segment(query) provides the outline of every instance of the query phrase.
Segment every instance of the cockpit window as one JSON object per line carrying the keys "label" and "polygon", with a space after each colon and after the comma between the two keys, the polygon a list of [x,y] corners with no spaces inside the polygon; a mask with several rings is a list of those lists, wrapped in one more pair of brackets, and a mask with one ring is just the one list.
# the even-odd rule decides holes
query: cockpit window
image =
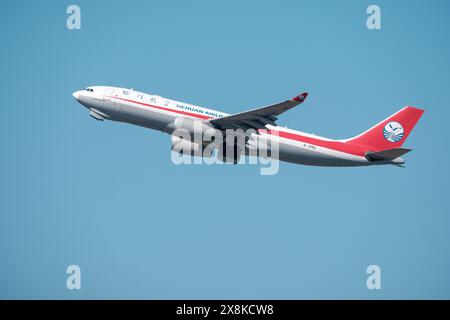
{"label": "cockpit window", "polygon": [[94,92],[92,88],[86,88],[85,90],[89,92]]}

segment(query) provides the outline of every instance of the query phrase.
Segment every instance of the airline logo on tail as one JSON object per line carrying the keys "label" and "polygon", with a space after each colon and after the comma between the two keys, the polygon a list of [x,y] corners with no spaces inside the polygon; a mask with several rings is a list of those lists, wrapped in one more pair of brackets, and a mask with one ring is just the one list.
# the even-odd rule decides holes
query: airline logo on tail
{"label": "airline logo on tail", "polygon": [[383,134],[385,139],[389,141],[394,143],[399,141],[402,140],[404,134],[404,130],[401,124],[397,122],[393,121],[386,124],[383,130]]}

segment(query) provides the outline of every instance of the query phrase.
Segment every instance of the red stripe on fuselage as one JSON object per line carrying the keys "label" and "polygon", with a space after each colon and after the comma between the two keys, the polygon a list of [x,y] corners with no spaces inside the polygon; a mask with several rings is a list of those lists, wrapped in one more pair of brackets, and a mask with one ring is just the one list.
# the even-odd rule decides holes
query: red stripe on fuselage
{"label": "red stripe on fuselage", "polygon": [[177,110],[154,105],[128,99],[117,97],[110,96],[108,97],[137,104],[162,110],[167,111],[168,111],[184,115],[195,117],[206,120],[207,119],[211,119],[212,117],[184,111],[180,110]]}
{"label": "red stripe on fuselage", "polygon": [[[367,150],[361,147],[343,142],[339,141],[333,141],[323,140],[316,138],[309,137],[294,133],[284,131],[276,130],[267,130],[261,129],[257,132],[263,132],[269,134],[296,141],[330,149],[341,152],[364,157]],[[128,99],[118,97],[108,96],[111,98],[137,104],[162,110],[167,111],[198,118],[205,120],[214,118],[212,117],[198,114],[184,111],[180,110],[176,110],[172,109],[145,103]]]}
{"label": "red stripe on fuselage", "polygon": [[277,130],[258,130],[264,132],[268,133],[272,135],[278,135],[279,137],[288,139],[317,146],[341,152],[364,157],[367,150],[361,147],[345,143],[346,142],[327,140],[323,140],[315,138],[300,135],[289,132]]}

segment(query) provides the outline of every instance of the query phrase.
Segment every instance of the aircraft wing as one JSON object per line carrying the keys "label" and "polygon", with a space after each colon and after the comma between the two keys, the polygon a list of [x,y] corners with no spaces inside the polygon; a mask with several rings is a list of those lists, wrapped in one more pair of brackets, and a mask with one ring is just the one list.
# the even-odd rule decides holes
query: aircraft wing
{"label": "aircraft wing", "polygon": [[366,157],[370,160],[372,161],[381,160],[393,160],[411,151],[413,149],[401,148],[393,148],[395,149],[390,149],[377,152],[370,152],[366,153]]}
{"label": "aircraft wing", "polygon": [[219,129],[233,129],[240,128],[244,130],[249,128],[260,129],[265,128],[266,125],[276,125],[275,122],[278,118],[277,117],[288,110],[302,103],[309,94],[305,92],[293,98],[279,103],[248,111],[235,114],[220,118],[216,118],[208,121],[210,124]]}

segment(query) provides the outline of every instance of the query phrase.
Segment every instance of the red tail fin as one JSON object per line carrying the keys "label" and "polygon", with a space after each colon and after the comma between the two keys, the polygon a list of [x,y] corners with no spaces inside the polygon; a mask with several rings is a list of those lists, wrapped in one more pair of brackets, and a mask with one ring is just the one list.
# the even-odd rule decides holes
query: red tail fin
{"label": "red tail fin", "polygon": [[419,119],[423,115],[424,110],[413,107],[407,106],[391,116],[377,124],[368,130],[357,136],[346,141],[347,143],[361,145],[365,146],[372,151],[379,151],[401,147]]}

